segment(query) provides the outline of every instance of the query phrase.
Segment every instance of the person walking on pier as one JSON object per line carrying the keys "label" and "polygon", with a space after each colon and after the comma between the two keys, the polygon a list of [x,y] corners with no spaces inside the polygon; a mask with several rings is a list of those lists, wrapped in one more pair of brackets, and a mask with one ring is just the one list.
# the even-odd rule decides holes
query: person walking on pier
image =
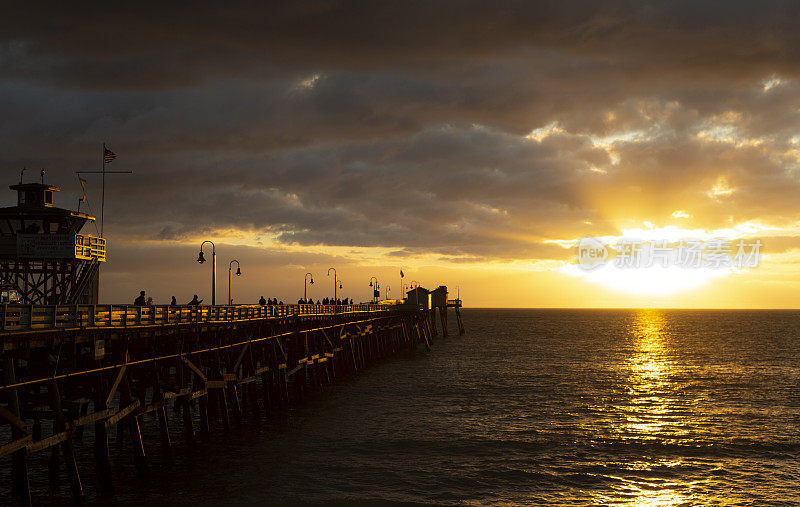
{"label": "person walking on pier", "polygon": [[193,299],[187,304],[190,306],[198,306],[204,300],[198,300],[198,296],[196,293],[193,297]]}
{"label": "person walking on pier", "polygon": [[146,293],[143,289],[141,292],[140,290],[140,295],[135,299],[134,304],[136,306],[145,306],[146,304],[146,299],[145,295]]}
{"label": "person walking on pier", "polygon": [[176,296],[172,296],[170,306],[177,306]]}
{"label": "person walking on pier", "polygon": [[267,302],[263,296],[261,296],[258,302],[259,305],[263,306],[267,304]]}

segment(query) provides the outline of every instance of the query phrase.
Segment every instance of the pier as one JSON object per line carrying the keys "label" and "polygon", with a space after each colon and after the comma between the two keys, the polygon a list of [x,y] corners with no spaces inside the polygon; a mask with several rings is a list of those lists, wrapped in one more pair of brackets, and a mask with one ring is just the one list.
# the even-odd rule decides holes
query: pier
{"label": "pier", "polygon": [[[197,446],[214,432],[227,431],[247,417],[259,420],[286,412],[289,406],[345,376],[351,375],[387,357],[433,345],[438,308],[443,332],[447,336],[447,309],[454,307],[461,335],[460,299],[448,300],[445,285],[431,292],[417,286],[406,299],[359,304],[216,305],[216,250],[212,243],[212,305],[126,305],[98,304],[100,267],[106,260],[107,239],[80,233],[85,224],[96,220],[91,215],[53,206],[53,194],[60,188],[44,183],[44,171],[41,182],[12,185],[17,194],[17,205],[0,209],[0,424],[0,467],[11,467],[10,495],[19,506],[33,503],[28,458],[35,453],[50,453],[47,472],[51,495],[60,496],[63,473],[75,504],[84,501],[84,480],[91,467],[101,495],[112,495],[117,478],[112,475],[111,460],[131,460],[139,477],[150,474],[150,456],[156,448],[167,463],[176,444],[169,427],[179,427],[183,446]],[[93,467],[79,462],[74,446],[93,446]],[[157,442],[146,441],[141,425],[151,422],[157,425]],[[204,262],[202,243],[198,262]]]}
{"label": "pier", "polygon": [[[148,476],[150,456],[156,448],[167,460],[177,443],[170,433],[169,417],[179,418],[184,446],[199,445],[215,431],[228,431],[245,417],[260,419],[279,413],[321,388],[387,357],[432,344],[435,326],[431,326],[433,311],[410,305],[363,304],[351,305],[204,306],[28,305],[3,304],[2,309],[2,374],[0,418],[11,438],[0,447],[0,466],[12,468],[12,491],[15,502],[26,506],[32,503],[27,459],[32,453],[49,452],[49,479],[52,489],[58,489],[60,470],[65,470],[71,496],[76,503],[83,500],[88,463],[77,463],[74,445],[84,441],[85,428],[92,428],[91,442],[94,452],[93,476],[103,494],[113,494],[115,481],[126,479],[111,476],[111,460],[132,460],[139,476]],[[140,426],[152,420],[158,425],[158,442],[145,441]],[[144,414],[156,415],[144,421]]]}

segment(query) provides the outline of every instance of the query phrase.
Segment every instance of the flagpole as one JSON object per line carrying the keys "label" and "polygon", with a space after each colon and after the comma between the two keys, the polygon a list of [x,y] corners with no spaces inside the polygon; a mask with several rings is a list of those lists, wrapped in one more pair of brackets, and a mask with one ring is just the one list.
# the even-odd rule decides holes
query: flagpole
{"label": "flagpole", "polygon": [[101,202],[101,222],[100,235],[102,239],[104,236],[104,208],[105,186],[105,157],[106,147],[103,142],[101,159],[102,161],[102,179]]}

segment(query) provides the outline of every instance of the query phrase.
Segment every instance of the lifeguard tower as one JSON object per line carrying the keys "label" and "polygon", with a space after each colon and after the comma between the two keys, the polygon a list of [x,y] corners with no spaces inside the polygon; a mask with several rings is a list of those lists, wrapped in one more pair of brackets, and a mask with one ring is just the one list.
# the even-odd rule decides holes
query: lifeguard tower
{"label": "lifeguard tower", "polygon": [[53,196],[60,188],[42,183],[21,183],[8,187],[18,193],[17,206],[0,208],[0,282],[5,292],[16,293],[20,304],[94,304],[98,303],[99,263],[105,262],[106,244],[104,239],[79,233],[84,225],[96,219],[86,213],[53,207]]}

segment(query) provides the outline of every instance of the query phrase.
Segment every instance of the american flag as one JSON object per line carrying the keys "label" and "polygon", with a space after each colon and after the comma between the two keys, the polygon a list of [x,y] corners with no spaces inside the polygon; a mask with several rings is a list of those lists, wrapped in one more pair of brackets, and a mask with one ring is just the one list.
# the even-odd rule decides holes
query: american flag
{"label": "american flag", "polygon": [[104,163],[109,163],[113,161],[117,156],[117,155],[108,149],[104,146]]}

